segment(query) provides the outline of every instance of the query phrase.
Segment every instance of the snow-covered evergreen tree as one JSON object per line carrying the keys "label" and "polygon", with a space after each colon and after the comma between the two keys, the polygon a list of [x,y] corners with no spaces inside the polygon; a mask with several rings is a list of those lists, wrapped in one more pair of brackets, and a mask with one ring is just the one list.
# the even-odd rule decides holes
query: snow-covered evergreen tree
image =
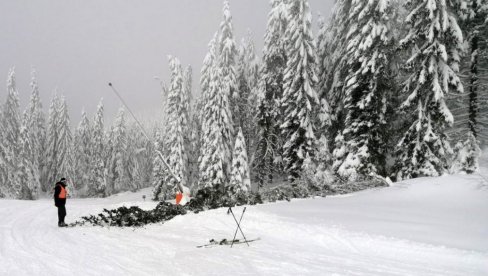
{"label": "snow-covered evergreen tree", "polygon": [[168,102],[168,92],[169,90],[166,85],[162,83],[161,85],[162,107],[163,112],[161,120],[164,123],[155,129],[155,134],[154,151],[151,157],[152,163],[151,182],[153,189],[153,200],[166,199],[169,197],[168,185],[170,177],[170,173],[164,163],[159,154],[162,153],[166,158],[164,161],[168,162],[167,157],[169,155],[169,151],[167,147],[168,135],[169,135],[168,128],[169,113]]}
{"label": "snow-covered evergreen tree", "polygon": [[103,101],[101,100],[97,107],[97,110],[93,122],[91,133],[91,153],[90,155],[92,159],[91,163],[90,172],[89,184],[90,186],[89,191],[89,195],[98,196],[106,196],[105,164],[103,156],[104,157],[105,142],[104,140],[105,136],[104,125],[104,110]]}
{"label": "snow-covered evergreen tree", "polygon": [[305,158],[313,153],[313,143],[315,139],[314,130],[314,118],[313,113],[318,104],[318,98],[315,88],[317,81],[315,48],[311,26],[311,16],[307,0],[297,0],[288,3],[288,25],[284,37],[286,44],[287,65],[284,74],[284,85],[285,89],[281,103],[281,107],[284,112],[284,120],[280,127],[282,131],[282,137],[287,141],[283,144],[285,168],[291,181],[299,178]]}
{"label": "snow-covered evergreen tree", "polygon": [[200,103],[199,114],[201,121],[201,137],[200,135],[201,147],[200,154],[198,160],[199,172],[198,183],[198,187],[201,188],[211,184],[208,183],[210,180],[208,172],[211,164],[209,158],[212,152],[213,146],[210,142],[210,133],[211,129],[210,126],[212,110],[211,108],[210,101],[212,97],[211,84],[212,80],[212,76],[216,62],[217,56],[217,45],[218,31],[209,43],[208,45],[209,49],[204,59],[201,71],[200,85],[201,91],[201,99]]}
{"label": "snow-covered evergreen tree", "polygon": [[[220,93],[226,93],[230,103],[230,111],[232,115],[232,121],[234,122],[238,120],[238,116],[240,116],[239,107],[239,103],[244,95],[238,90],[236,60],[237,62],[238,52],[233,32],[233,28],[232,17],[228,0],[224,0],[223,7],[223,20],[220,25],[218,44],[218,56],[217,69],[220,75],[218,87],[221,90]],[[229,157],[232,151],[233,135],[233,125],[230,128],[223,130],[229,132],[231,141],[227,142],[225,146],[228,146],[229,153]]]}
{"label": "snow-covered evergreen tree", "polygon": [[352,25],[347,37],[348,74],[346,78],[344,107],[347,114],[343,134],[345,141],[344,145],[346,154],[343,158],[336,156],[336,162],[340,162],[337,172],[340,177],[347,181],[355,181],[359,178],[364,178],[373,175],[384,175],[386,142],[384,136],[386,124],[386,95],[394,88],[391,70],[391,62],[394,49],[389,21],[393,12],[389,2],[384,0],[373,0],[368,2],[357,0],[353,0],[350,14]]}
{"label": "snow-covered evergreen tree", "polygon": [[330,55],[330,46],[329,44],[332,39],[328,28],[323,18],[319,13],[319,21],[318,19],[319,31],[317,37],[318,77],[317,91],[319,95],[320,104],[319,106],[316,126],[319,133],[323,133],[323,139],[328,139],[325,137],[333,137],[329,132],[332,122],[331,110],[326,90],[326,86],[329,66],[331,66]]}
{"label": "snow-covered evergreen tree", "polygon": [[[167,183],[170,176],[168,171],[162,160],[158,153],[155,153],[153,157],[152,179],[153,195],[153,200],[165,199],[167,193],[168,187]],[[164,142],[161,135],[159,131],[155,134],[155,151],[164,152]]]}
{"label": "snow-covered evergreen tree", "polygon": [[452,5],[451,1],[433,0],[429,1],[417,0],[406,1],[406,7],[409,11],[406,21],[409,25],[409,33],[400,43],[403,48],[409,50],[412,54],[406,65],[409,70],[410,74],[404,85],[404,92],[409,94],[402,106],[408,112],[415,114],[413,122],[398,145],[397,179],[406,179],[421,176],[436,176],[445,173],[448,168],[448,157],[452,151],[447,140],[445,129],[453,123],[453,117],[446,104],[446,95],[451,91],[463,92],[463,87],[457,74],[459,59],[459,54],[463,41],[463,35],[452,12]]}
{"label": "snow-covered evergreen tree", "polygon": [[252,39],[252,35],[249,30],[247,35],[241,42],[239,49],[239,53],[237,65],[237,78],[239,95],[239,99],[237,100],[235,109],[239,115],[235,115],[234,126],[235,129],[241,128],[242,129],[246,144],[246,152],[250,153],[255,143],[256,129],[254,119],[256,113],[258,109],[257,104],[259,73],[259,63],[254,50],[254,43]]}
{"label": "snow-covered evergreen tree", "polygon": [[[469,92],[468,119],[468,124],[469,130],[477,140],[481,128],[480,124],[488,125],[488,121],[481,119],[482,115],[487,115],[486,111],[480,114],[480,102],[479,98],[488,95],[486,91],[488,88],[488,82],[486,77],[488,74],[484,73],[488,68],[488,2],[481,0],[463,0],[461,3],[461,17],[462,26],[466,36],[466,40],[468,47],[469,54],[466,55],[466,59],[469,60],[469,78],[463,83]],[[476,145],[472,145],[474,148]]]}
{"label": "snow-covered evergreen tree", "polygon": [[259,87],[257,101],[257,113],[256,118],[257,122],[256,153],[253,162],[253,167],[255,168],[259,185],[261,187],[266,183],[272,183],[273,175],[279,165],[281,156],[281,143],[279,125],[282,117],[279,108],[279,102],[283,94],[283,78],[286,62],[284,32],[286,28],[286,21],[285,4],[283,0],[273,0],[271,3],[271,11],[269,12],[266,32],[264,41],[263,62],[260,72]]}
{"label": "snow-covered evergreen tree", "polygon": [[80,193],[86,195],[89,187],[89,176],[91,160],[91,153],[90,149],[91,141],[91,129],[90,122],[86,113],[84,110],[82,110],[81,119],[79,124],[75,132],[74,139],[74,150],[73,150],[75,174],[73,178],[73,182],[76,183],[78,190],[80,190]]}
{"label": "snow-covered evergreen tree", "polygon": [[18,176],[20,187],[20,192],[19,199],[28,199],[30,200],[37,199],[40,191],[40,185],[39,178],[38,169],[35,164],[36,160],[32,159],[34,149],[31,145],[31,139],[29,131],[27,126],[29,121],[28,114],[27,112],[24,112],[22,125],[21,126],[19,138],[20,147],[19,158],[19,169]]}
{"label": "snow-covered evergreen tree", "polygon": [[[4,143],[0,143],[0,198],[2,198],[6,197],[8,193],[7,190],[8,190],[6,184],[6,164],[4,159],[5,157],[5,148],[3,144]],[[0,105],[0,140],[3,141],[3,130],[2,132],[3,126],[3,112],[2,105]]]}
{"label": "snow-covered evergreen tree", "polygon": [[[47,133],[47,145],[45,155],[45,160],[46,164],[43,179],[47,180],[45,184],[45,190],[50,191],[55,183],[61,178],[66,178],[71,180],[74,177],[73,158],[72,152],[73,142],[67,105],[64,97],[58,97],[56,90],[49,109],[49,119]],[[70,187],[71,193],[73,195],[75,191],[75,187]],[[70,185],[74,184],[70,181]]]}
{"label": "snow-covered evergreen tree", "polygon": [[224,1],[224,19],[221,25],[219,38],[217,42],[214,38],[210,44],[210,49],[204,60],[201,83],[204,106],[202,110],[202,149],[199,161],[200,174],[199,181],[199,187],[219,185],[223,185],[228,182],[231,166],[232,150],[231,146],[233,139],[233,125],[231,109],[230,98],[236,90],[235,67],[235,44],[233,40],[231,17],[229,8],[228,1]]}
{"label": "snow-covered evergreen tree", "polygon": [[[472,161],[467,163],[478,163],[474,160],[479,158],[479,153],[475,150],[468,150],[478,148],[481,143],[487,144],[488,138],[488,108],[483,103],[483,99],[487,98],[488,94],[488,78],[486,78],[488,70],[488,22],[486,19],[488,16],[488,2],[477,0],[464,0],[458,2],[457,11],[460,16],[460,25],[465,35],[465,51],[462,56],[460,73],[461,79],[465,88],[465,94],[452,95],[448,106],[452,109],[455,120],[454,124],[449,131],[450,137],[453,141],[460,141],[456,147],[457,155],[461,154]],[[463,170],[470,173],[475,170],[465,169]],[[465,150],[461,150],[457,147],[461,145]],[[459,163],[459,157],[455,159],[455,163]],[[469,132],[468,137],[466,137],[466,132]],[[465,156],[470,154],[474,154],[471,156]]]}
{"label": "snow-covered evergreen tree", "polygon": [[335,137],[341,133],[345,125],[344,99],[345,95],[344,85],[348,70],[347,64],[348,60],[346,53],[347,47],[347,38],[351,25],[350,9],[352,4],[352,0],[337,0],[335,4],[333,13],[329,24],[321,23],[318,39],[318,69],[319,81],[317,85],[320,102],[320,109],[318,110],[319,122],[318,128],[321,133],[326,133],[332,146]]}
{"label": "snow-covered evergreen tree", "polygon": [[60,122],[60,117],[59,110],[60,100],[57,94],[56,89],[51,101],[48,113],[49,115],[47,129],[47,138],[45,154],[45,165],[44,169],[42,173],[42,179],[41,185],[43,185],[43,191],[50,191],[58,179],[59,171],[57,164],[58,157],[59,133],[58,133]]}
{"label": "snow-covered evergreen tree", "polygon": [[107,181],[106,194],[109,195],[117,192],[129,190],[128,189],[127,185],[131,179],[128,179],[127,168],[127,159],[126,155],[127,147],[127,138],[125,118],[125,113],[123,108],[120,108],[109,136],[109,142],[107,145],[108,151],[107,168],[108,172],[107,177]]}
{"label": "snow-covered evergreen tree", "polygon": [[241,129],[239,129],[236,139],[233,155],[232,168],[231,176],[230,181],[230,185],[233,191],[237,192],[241,191],[246,192],[250,191],[251,187],[249,166],[244,135]]}
{"label": "snow-covered evergreen tree", "polygon": [[[31,156],[29,157],[32,163],[33,169],[33,179],[34,183],[30,184],[34,187],[39,187],[37,193],[41,191],[41,173],[44,166],[44,158],[43,154],[45,150],[46,136],[45,116],[42,108],[42,104],[40,99],[39,88],[36,76],[36,72],[33,68],[30,76],[32,76],[30,85],[32,90],[30,100],[26,112],[26,120],[25,125],[30,139],[29,144]],[[37,194],[33,197],[36,198]]]}
{"label": "snow-covered evergreen tree", "polygon": [[189,97],[184,86],[183,74],[181,65],[178,59],[170,56],[169,59],[169,65],[171,72],[171,82],[168,97],[168,136],[169,161],[168,164],[173,172],[180,179],[170,178],[170,187],[175,190],[179,181],[183,186],[187,186],[188,176],[188,151],[187,151],[185,139],[188,135],[187,131],[188,123],[188,119]]}
{"label": "snow-covered evergreen tree", "polygon": [[73,166],[74,162],[73,149],[73,140],[71,131],[71,127],[68,107],[64,96],[60,98],[58,109],[59,119],[59,123],[57,131],[58,137],[56,166],[57,166],[58,170],[57,169],[58,174],[56,178],[58,180],[63,177],[68,179],[70,187],[68,187],[72,196],[75,195],[76,188],[74,182],[70,181],[74,176],[74,172],[75,168]]}
{"label": "snow-covered evergreen tree", "polygon": [[18,176],[19,172],[19,165],[20,143],[19,143],[21,123],[20,114],[19,100],[15,76],[15,71],[12,67],[8,73],[7,84],[7,99],[3,109],[1,130],[2,134],[2,158],[4,177],[3,175],[5,196],[13,198],[21,198],[21,184]]}
{"label": "snow-covered evergreen tree", "polygon": [[472,132],[468,132],[468,138],[464,141],[460,141],[456,144],[455,151],[455,157],[452,164],[451,168],[451,172],[455,173],[464,172],[469,174],[474,173],[479,171],[479,158],[481,154],[481,150],[479,146],[479,143],[476,138]]}

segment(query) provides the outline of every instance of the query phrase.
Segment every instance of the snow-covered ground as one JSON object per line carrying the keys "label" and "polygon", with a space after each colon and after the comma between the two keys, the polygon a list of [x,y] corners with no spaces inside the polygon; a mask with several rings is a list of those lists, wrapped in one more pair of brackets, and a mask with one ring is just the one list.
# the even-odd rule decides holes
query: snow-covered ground
{"label": "snow-covered ground", "polygon": [[[144,228],[104,228],[87,226],[61,229],[57,227],[56,209],[50,200],[28,201],[0,200],[0,275],[488,275],[488,183],[479,175],[455,175],[436,178],[424,178],[397,183],[390,187],[357,193],[352,195],[282,202],[248,207],[242,223],[243,230],[248,239],[261,238],[249,246],[241,244],[234,247],[220,246],[209,248],[196,248],[210,239],[232,238],[236,226],[232,217],[223,209],[177,217],[163,224],[148,225]],[[125,193],[105,199],[73,199],[68,201],[68,223],[86,214],[95,214],[103,209],[136,204],[148,209],[154,207],[155,203],[142,201],[142,194],[150,194],[149,189],[136,193]],[[233,209],[239,215],[242,207]],[[488,173],[484,168],[482,174],[486,177]]]}

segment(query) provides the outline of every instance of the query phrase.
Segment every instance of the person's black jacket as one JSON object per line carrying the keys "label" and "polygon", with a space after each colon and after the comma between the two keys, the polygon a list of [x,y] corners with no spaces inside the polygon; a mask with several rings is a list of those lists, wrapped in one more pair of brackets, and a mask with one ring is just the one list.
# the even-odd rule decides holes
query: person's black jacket
{"label": "person's black jacket", "polygon": [[66,202],[66,198],[62,199],[59,198],[59,195],[61,191],[61,187],[62,185],[65,189],[66,185],[64,184],[65,183],[60,182],[56,183],[54,195],[55,206],[58,207],[65,206]]}

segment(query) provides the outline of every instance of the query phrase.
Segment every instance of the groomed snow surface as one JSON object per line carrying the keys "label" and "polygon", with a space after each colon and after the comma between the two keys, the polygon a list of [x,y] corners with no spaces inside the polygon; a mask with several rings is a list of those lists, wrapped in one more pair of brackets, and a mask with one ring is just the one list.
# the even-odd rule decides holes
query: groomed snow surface
{"label": "groomed snow surface", "polygon": [[[483,164],[481,175],[458,175],[410,180],[395,184],[391,187],[361,192],[352,195],[281,202],[248,207],[242,222],[242,228],[248,239],[261,238],[248,246],[244,244],[206,248],[196,248],[212,239],[232,238],[236,225],[231,215],[227,215],[227,209],[220,209],[177,217],[163,224],[155,224],[140,228],[105,228],[89,226],[70,228],[57,228],[57,213],[52,201],[47,199],[35,201],[0,200],[0,275],[488,275],[488,184],[485,179],[488,175],[487,164]],[[150,189],[135,193],[125,193],[105,199],[72,199],[67,202],[68,224],[83,215],[96,214],[104,208],[114,208],[123,205],[138,205],[146,209],[154,208],[155,203],[142,201],[142,194],[150,195]],[[243,206],[233,209],[239,217]]]}

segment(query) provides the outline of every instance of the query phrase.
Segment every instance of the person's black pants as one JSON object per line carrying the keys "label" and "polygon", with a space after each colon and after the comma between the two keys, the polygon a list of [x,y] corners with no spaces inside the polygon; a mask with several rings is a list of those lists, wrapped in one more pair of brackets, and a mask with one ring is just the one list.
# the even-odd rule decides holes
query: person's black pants
{"label": "person's black pants", "polygon": [[66,210],[65,206],[61,206],[57,207],[58,209],[58,224],[60,223],[64,223],[64,221],[66,214]]}

